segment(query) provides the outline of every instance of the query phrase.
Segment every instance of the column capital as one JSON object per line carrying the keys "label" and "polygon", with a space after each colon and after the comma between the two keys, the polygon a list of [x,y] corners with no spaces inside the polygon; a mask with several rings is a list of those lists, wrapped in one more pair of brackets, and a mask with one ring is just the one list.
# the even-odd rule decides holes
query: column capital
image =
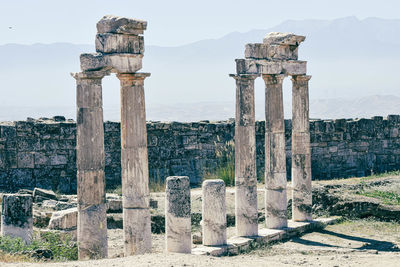
{"label": "column capital", "polygon": [[287,76],[283,74],[262,74],[262,77],[265,83],[268,84],[282,84],[284,79]]}
{"label": "column capital", "polygon": [[310,75],[293,75],[291,79],[293,83],[306,83],[310,80],[312,76]]}
{"label": "column capital", "polygon": [[111,71],[109,70],[100,70],[98,71],[87,71],[74,73],[70,73],[72,77],[76,79],[77,80],[82,80],[89,79],[96,80],[101,79],[105,76],[110,75]]}
{"label": "column capital", "polygon": [[230,74],[228,75],[236,80],[255,80],[258,76],[259,78],[259,74]]}
{"label": "column capital", "polygon": [[116,76],[117,76],[119,80],[124,81],[142,81],[146,78],[151,76],[151,73],[117,73]]}

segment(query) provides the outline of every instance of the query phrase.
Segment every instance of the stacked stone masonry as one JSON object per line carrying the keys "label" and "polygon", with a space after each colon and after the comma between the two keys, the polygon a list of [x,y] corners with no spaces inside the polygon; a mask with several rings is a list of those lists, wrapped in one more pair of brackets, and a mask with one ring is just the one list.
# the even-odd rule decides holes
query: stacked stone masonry
{"label": "stacked stone masonry", "polygon": [[[46,120],[7,122],[0,123],[0,191],[15,192],[19,189],[39,187],[52,189],[65,193],[76,193],[76,124],[72,121],[61,121],[57,116],[54,120]],[[361,176],[395,170],[400,170],[400,115],[390,115],[386,118],[376,117],[365,119],[311,120],[310,125],[312,172],[313,180],[343,177]],[[217,166],[218,162],[215,153],[215,146],[223,146],[234,138],[234,122],[230,121],[220,122],[199,122],[185,123],[173,122],[169,123],[147,122],[149,164],[150,180],[163,179],[172,175],[188,175],[192,184],[200,184],[202,176]],[[105,168],[107,189],[121,185],[121,163],[120,124],[116,122],[104,122],[105,151]],[[263,121],[256,121],[257,178],[263,177],[264,167],[264,146],[265,126]],[[287,165],[286,170],[289,178],[291,167],[291,120],[285,120],[286,158]]]}

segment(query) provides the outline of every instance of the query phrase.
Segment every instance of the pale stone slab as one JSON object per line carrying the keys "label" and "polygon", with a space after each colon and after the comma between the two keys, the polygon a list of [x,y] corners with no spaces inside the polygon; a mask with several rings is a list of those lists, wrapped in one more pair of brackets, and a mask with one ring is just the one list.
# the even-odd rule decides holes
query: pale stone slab
{"label": "pale stone slab", "polygon": [[298,60],[298,47],[293,45],[281,45],[271,44],[253,43],[249,43],[251,44],[246,44],[245,49],[245,58],[252,59],[257,59],[278,60]]}
{"label": "pale stone slab", "polygon": [[190,184],[188,176],[173,176],[166,179],[166,199],[165,203],[166,207],[165,209],[166,215],[165,214],[166,232],[166,252],[187,253],[191,253],[192,240],[191,231],[191,219],[190,196]]}
{"label": "pale stone slab", "polygon": [[135,35],[142,34],[147,27],[147,22],[143,20],[129,18],[116,16],[112,15],[106,15],[96,25],[98,33],[110,33],[131,34]]}
{"label": "pale stone slab", "polygon": [[264,44],[268,44],[287,45],[293,45],[297,46],[302,42],[305,40],[305,36],[296,35],[292,33],[291,33],[272,32],[267,34],[263,41]]}
{"label": "pale stone slab", "polygon": [[304,75],[307,70],[307,62],[305,61],[292,60],[280,61],[265,60],[245,59],[236,59],[236,69],[238,74],[274,74],[297,75]]}
{"label": "pale stone slab", "polygon": [[27,244],[31,243],[33,232],[33,199],[31,195],[25,194],[4,194],[2,198],[1,228],[1,236],[9,236],[13,238],[19,237]]}
{"label": "pale stone slab", "polygon": [[136,72],[142,68],[142,61],[143,55],[139,54],[111,54],[109,55],[105,55],[106,61],[108,65],[112,67],[115,72],[119,73],[132,73]]}
{"label": "pale stone slab", "polygon": [[70,209],[54,212],[50,220],[48,228],[50,229],[63,230],[67,230],[76,229],[77,226],[78,210],[77,208],[70,208]]}
{"label": "pale stone slab", "polygon": [[202,191],[202,218],[203,240],[203,245],[209,245],[213,246],[222,245],[226,244],[226,211],[225,194],[226,196],[225,184],[223,180],[218,179],[216,180],[207,180],[203,182]]}
{"label": "pale stone slab", "polygon": [[83,71],[93,71],[105,69],[112,69],[112,71],[119,73],[132,73],[136,72],[142,68],[142,62],[143,54],[130,54],[126,53],[120,54],[112,54],[90,53],[86,53],[80,55],[81,69]]}

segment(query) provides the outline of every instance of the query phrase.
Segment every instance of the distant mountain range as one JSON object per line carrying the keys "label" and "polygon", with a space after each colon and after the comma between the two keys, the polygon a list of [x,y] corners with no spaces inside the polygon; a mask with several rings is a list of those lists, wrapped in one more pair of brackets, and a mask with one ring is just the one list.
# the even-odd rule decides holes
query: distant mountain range
{"label": "distant mountain range", "polygon": [[[272,31],[291,32],[307,36],[306,40],[299,49],[299,58],[308,61],[308,73],[314,77],[310,80],[311,116],[320,118],[355,117],[366,117],[400,112],[398,72],[400,64],[400,21],[375,18],[360,20],[354,17],[348,17],[335,20],[315,20],[287,21],[272,28],[261,30],[253,30],[245,33],[233,32],[221,38],[205,40],[177,47],[146,46],[143,71],[151,72],[152,76],[145,81],[148,119],[161,120],[173,120],[222,119],[234,116],[233,107],[235,92],[235,83],[227,74],[236,72],[234,58],[243,58],[245,43],[260,42],[267,33]],[[21,119],[49,114],[75,117],[75,81],[68,73],[79,70],[79,54],[83,52],[94,52],[94,45],[78,45],[66,43],[25,45],[9,44],[0,46],[0,120]],[[114,120],[118,119],[119,93],[119,81],[115,77],[103,79],[105,117]],[[256,83],[256,95],[257,103],[262,103],[264,95],[263,83],[260,78]],[[290,80],[286,79],[284,85],[284,97],[286,102],[290,103]]]}

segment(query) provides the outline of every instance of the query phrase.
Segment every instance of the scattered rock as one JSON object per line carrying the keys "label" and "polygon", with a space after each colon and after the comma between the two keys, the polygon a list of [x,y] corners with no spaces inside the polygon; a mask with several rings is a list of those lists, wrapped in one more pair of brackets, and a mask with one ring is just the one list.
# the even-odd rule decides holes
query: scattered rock
{"label": "scattered rock", "polygon": [[107,199],[107,204],[106,202],[107,208],[107,213],[121,213],[123,209],[122,202],[122,200],[120,199]]}
{"label": "scattered rock", "polygon": [[49,223],[49,229],[63,230],[67,230],[76,229],[77,225],[77,222],[78,212],[77,208],[72,208],[66,210],[58,211],[53,213],[51,219]]}
{"label": "scattered rock", "polygon": [[57,196],[56,195],[52,190],[48,190],[39,188],[35,188],[33,192],[34,201],[37,202],[42,202],[42,201],[50,199],[57,200]]}
{"label": "scattered rock", "polygon": [[193,233],[192,238],[193,245],[194,244],[202,244],[202,232],[195,232],[197,233]]}

